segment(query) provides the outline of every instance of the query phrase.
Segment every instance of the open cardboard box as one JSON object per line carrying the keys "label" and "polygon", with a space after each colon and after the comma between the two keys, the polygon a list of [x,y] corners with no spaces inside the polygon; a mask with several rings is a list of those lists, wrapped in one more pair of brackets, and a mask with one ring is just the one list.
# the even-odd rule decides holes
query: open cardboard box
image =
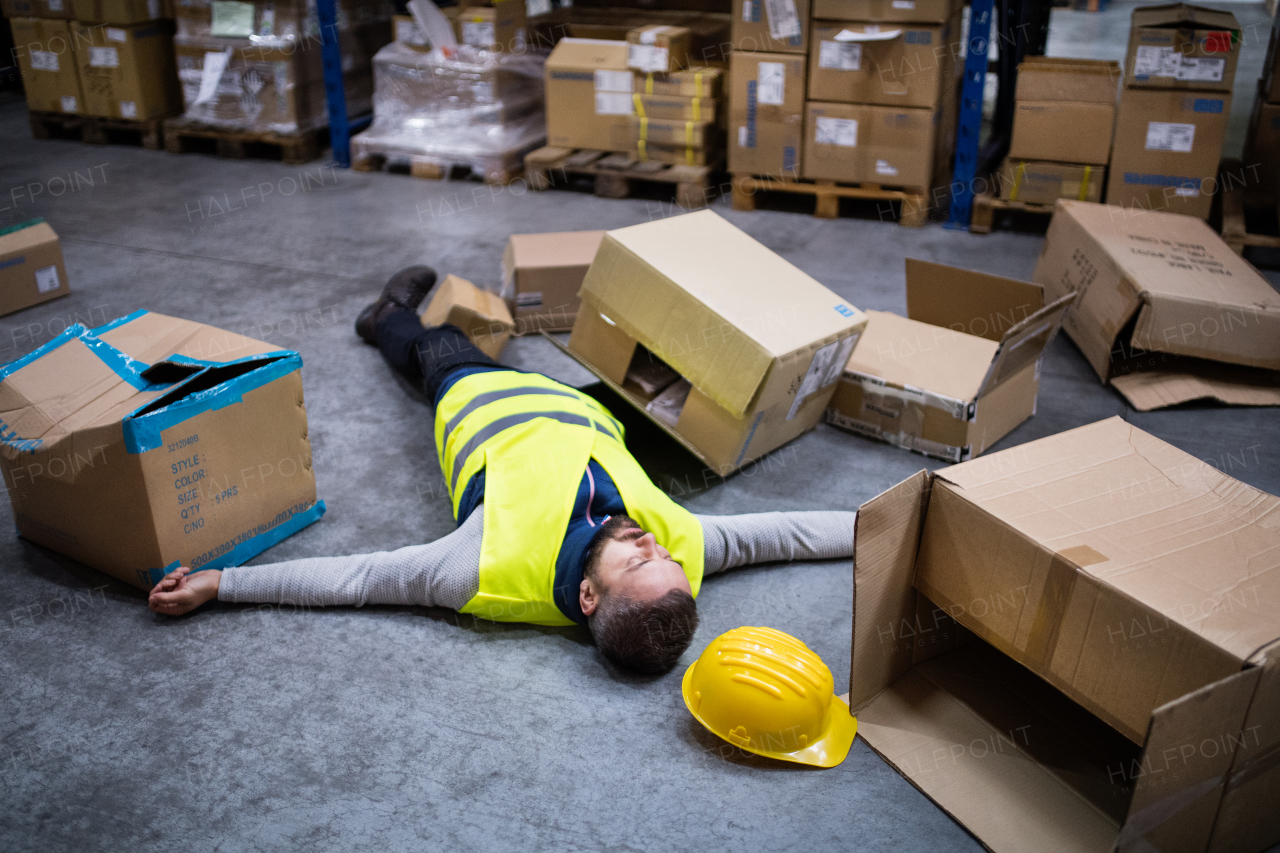
{"label": "open cardboard box", "polygon": [[181,564],[197,570],[239,565],[324,515],[324,501],[317,502],[298,353],[209,326],[140,310],[91,330],[77,323],[40,348],[0,369],[0,466],[20,535],[145,590]]}
{"label": "open cardboard box", "polygon": [[811,429],[821,418],[849,353],[866,323],[865,315],[802,271],[711,211],[700,211],[606,232],[582,286],[581,305],[567,346],[551,339],[722,477]]}
{"label": "open cardboard box", "polygon": [[826,416],[828,423],[934,457],[958,463],[978,455],[1035,412],[1041,355],[1059,328],[1076,294],[1070,292],[1047,304],[1043,286],[913,259],[906,259],[907,319],[888,312],[868,311],[868,324],[847,362]]}
{"label": "open cardboard box", "polygon": [[1206,223],[1196,217],[1059,199],[1033,276],[1051,300],[1078,290],[1077,303],[1062,325],[1104,383],[1110,382],[1137,410],[1144,411],[1202,398],[1240,405],[1280,405],[1280,293],[1251,265],[1233,251]]}
{"label": "open cardboard box", "polygon": [[859,735],[889,763],[994,851],[1254,851],[1280,840],[1280,560],[1280,499],[1255,490],[1115,417],[930,474],[922,471],[861,506],[857,517],[850,707],[859,719]]}

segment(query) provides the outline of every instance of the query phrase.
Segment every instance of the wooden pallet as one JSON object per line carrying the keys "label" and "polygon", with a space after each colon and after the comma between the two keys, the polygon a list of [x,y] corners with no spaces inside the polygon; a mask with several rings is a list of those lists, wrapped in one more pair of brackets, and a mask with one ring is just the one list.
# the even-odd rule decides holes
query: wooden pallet
{"label": "wooden pallet", "polygon": [[676,165],[637,160],[627,153],[614,153],[592,149],[575,149],[547,146],[530,153],[525,159],[526,178],[531,189],[542,190],[570,184],[576,179],[594,179],[594,195],[610,199],[630,197],[637,186],[656,183],[674,185],[676,204],[689,210],[705,207],[716,191],[711,177],[722,168],[722,162],[703,166]]}
{"label": "wooden pallet", "polygon": [[923,190],[914,188],[887,188],[882,185],[867,183],[839,183],[831,181],[812,181],[780,179],[739,174],[735,174],[732,181],[734,210],[752,211],[756,209],[757,194],[763,192],[779,192],[815,196],[814,216],[821,218],[837,218],[839,214],[839,201],[843,198],[896,202],[901,204],[898,224],[909,227],[920,227],[928,221],[929,207],[927,194]]}
{"label": "wooden pallet", "polygon": [[324,127],[288,134],[265,131],[251,131],[222,128],[179,117],[164,121],[164,143],[166,150],[172,153],[205,153],[233,159],[277,159],[292,165],[307,163],[320,157],[328,145],[328,128]]}
{"label": "wooden pallet", "polygon": [[78,115],[52,112],[29,111],[29,119],[34,139],[76,139],[89,144],[122,144],[139,146],[157,151],[163,147],[163,117],[138,121],[132,120]]}
{"label": "wooden pallet", "polygon": [[[1222,236],[1225,242],[1238,254],[1242,255],[1246,247],[1280,248],[1280,236],[1249,232],[1246,211],[1246,195],[1244,187],[1237,185],[1224,190],[1222,197]],[[1257,219],[1269,218],[1273,225],[1280,226],[1280,208],[1275,199],[1269,199],[1265,206],[1249,206]]]}
{"label": "wooden pallet", "polygon": [[1052,215],[1055,206],[999,199],[989,195],[977,195],[973,200],[970,228],[971,233],[986,234],[992,230],[994,218],[997,211],[1013,211],[1041,215]]}
{"label": "wooden pallet", "polygon": [[353,170],[369,172],[385,171],[406,173],[414,177],[436,180],[474,178],[493,185],[506,185],[520,178],[524,173],[524,167],[518,164],[505,166],[501,169],[482,174],[468,164],[449,164],[421,155],[385,152],[381,153],[366,153],[352,159]]}

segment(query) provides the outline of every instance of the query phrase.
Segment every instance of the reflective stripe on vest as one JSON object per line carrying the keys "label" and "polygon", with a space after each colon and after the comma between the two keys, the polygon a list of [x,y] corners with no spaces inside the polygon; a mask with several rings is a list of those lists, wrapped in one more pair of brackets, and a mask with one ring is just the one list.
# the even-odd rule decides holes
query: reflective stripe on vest
{"label": "reflective stripe on vest", "polygon": [[435,427],[437,447],[456,516],[462,491],[477,471],[486,470],[479,592],[461,610],[489,619],[551,625],[572,625],[554,604],[555,566],[587,462],[594,457],[613,480],[630,515],[662,544],[682,566],[696,597],[703,574],[703,530],[695,518],[655,486],[624,447],[622,426],[597,400],[541,375],[501,371],[474,374],[457,381],[437,407]]}

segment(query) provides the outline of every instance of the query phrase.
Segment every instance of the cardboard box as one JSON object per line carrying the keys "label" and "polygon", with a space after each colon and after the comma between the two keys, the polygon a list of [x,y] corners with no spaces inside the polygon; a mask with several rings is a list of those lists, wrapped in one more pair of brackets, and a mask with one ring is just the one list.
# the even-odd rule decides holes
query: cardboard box
{"label": "cardboard box", "polygon": [[497,295],[481,289],[461,277],[450,274],[434,289],[431,298],[418,316],[424,327],[438,326],[448,323],[459,327],[475,345],[492,358],[497,359],[514,331],[515,323],[503,299]]}
{"label": "cardboard box", "polygon": [[1092,165],[1021,160],[1005,158],[997,175],[1000,199],[1052,206],[1059,198],[1075,199],[1080,201],[1101,202],[1106,168]]}
{"label": "cardboard box", "polygon": [[172,18],[174,14],[173,0],[71,0],[75,21],[121,25],[133,24],[154,20]]}
{"label": "cardboard box", "polygon": [[[411,15],[397,15],[392,17],[393,35],[395,41],[419,52],[429,52],[432,48],[430,41]],[[454,23],[456,29],[456,19]]]}
{"label": "cardboard box", "polygon": [[912,259],[906,259],[907,318],[886,312],[868,311],[868,323],[843,370],[842,378],[827,410],[827,423],[952,463],[976,457],[1035,412],[1041,354],[1058,331],[1074,293],[1045,305],[1043,286]]}
{"label": "cardboard box", "polygon": [[36,111],[59,112],[76,114],[83,110],[84,98],[77,69],[77,58],[73,49],[69,21],[34,18],[15,18],[10,21],[18,62],[29,109]]}
{"label": "cardboard box", "polygon": [[726,70],[718,67],[695,67],[664,75],[636,73],[633,83],[633,91],[645,95],[669,97],[721,99]]}
{"label": "cardboard box", "polygon": [[[724,476],[812,428],[821,418],[850,351],[866,323],[866,316],[804,273],[714,213],[703,210],[607,232],[581,289],[582,304],[565,350],[717,473]],[[661,383],[651,381],[654,373],[665,376]]]}
{"label": "cardboard box", "polygon": [[458,12],[456,24],[459,43],[495,52],[520,53],[525,51],[527,43],[526,8],[523,0],[493,0],[492,5],[467,5]]}
{"label": "cardboard box", "polygon": [[783,0],[773,3],[767,3],[760,0],[734,0],[731,36],[732,50],[778,53],[805,53],[807,49],[810,11],[809,0]]}
{"label": "cardboard box", "polygon": [[1208,218],[1230,115],[1231,96],[1226,94],[1126,88],[1122,91],[1110,166],[1105,203],[1152,211],[1164,211]]}
{"label": "cardboard box", "polygon": [[1130,36],[1125,68],[1126,85],[1132,87],[1149,87],[1167,89],[1215,90],[1228,93],[1232,90],[1241,41],[1241,31],[1236,17],[1230,12],[1185,4],[1170,4],[1135,8],[1131,15]]}
{"label": "cardboard box", "polygon": [[663,120],[695,121],[716,121],[719,115],[719,102],[714,98],[647,95],[636,93],[633,97],[634,111],[635,117]]}
{"label": "cardboard box", "polygon": [[871,24],[814,21],[812,25],[808,98],[813,101],[837,102],[907,107],[934,107],[952,90],[961,67],[958,61],[960,19],[958,13],[951,22],[937,25],[918,24],[892,28]]}
{"label": "cardboard box", "polygon": [[71,293],[58,237],[51,227],[41,218],[34,218],[0,230],[0,316]]}
{"label": "cardboard box", "polygon": [[663,25],[647,25],[630,30],[627,34],[628,50],[628,66],[638,72],[665,74],[689,67],[693,33],[686,27]]}
{"label": "cardboard box", "polygon": [[630,148],[630,117],[634,109],[632,95],[634,75],[627,65],[627,43],[619,41],[565,38],[559,42],[545,62],[547,145],[574,148],[589,148],[610,151],[624,151]]}
{"label": "cardboard box", "polygon": [[88,115],[137,120],[142,120],[180,114],[183,106],[181,91],[177,76],[173,46],[173,24],[167,20],[120,26],[108,26],[75,22],[72,27],[76,43],[80,77],[85,97],[84,113]]}
{"label": "cardboard box", "polygon": [[730,82],[728,162],[730,172],[779,178],[796,178],[800,176],[805,100],[805,57],[789,54],[733,52],[730,62]]}
{"label": "cardboard box", "polygon": [[325,504],[317,501],[300,374],[301,357],[295,352],[198,323],[141,311],[91,330],[76,324],[31,354],[0,369],[0,402],[6,439],[0,449],[0,465],[21,536],[145,590],[179,565],[203,570],[238,565],[322,516]]}
{"label": "cardboard box", "polygon": [[936,160],[936,149],[943,110],[900,108],[867,105],[809,102],[806,110],[803,176],[808,179],[847,182],[868,182],[927,189],[932,185]]}
{"label": "cardboard box", "polygon": [[[1280,390],[1273,372],[1280,368],[1280,294],[1247,262],[1234,253],[1208,225],[1196,218],[1160,212],[1130,211],[1105,205],[1059,200],[1032,280],[1045,286],[1047,299],[1056,299],[1075,289],[1080,295],[1063,326],[1104,383],[1110,382],[1140,411],[1203,398],[1245,405],[1280,405]],[[1270,375],[1250,376],[1249,366]],[[1216,361],[1234,366],[1227,372]]]}
{"label": "cardboard box", "polygon": [[958,5],[952,0],[814,0],[812,18],[822,20],[829,20],[892,23],[944,23],[950,20]]}
{"label": "cardboard box", "polygon": [[515,320],[517,335],[540,331],[567,331],[573,327],[579,308],[579,290],[604,236],[603,230],[511,235],[503,255],[503,277],[501,294]]}
{"label": "cardboard box", "polygon": [[[1009,156],[1016,159],[1106,165],[1110,154],[1116,107],[1116,93],[1120,76],[1117,62],[1030,57],[1019,64],[1014,121]],[[1064,133],[1062,128],[1071,128],[1071,133]]]}
{"label": "cardboard box", "polygon": [[664,119],[632,116],[631,120],[632,136],[639,143],[638,148],[643,149],[647,143],[655,146],[697,150],[716,149],[720,147],[719,126],[712,120],[696,121],[692,120]]}
{"label": "cardboard box", "polygon": [[1280,736],[1272,722],[1280,715],[1280,657],[1277,589],[1277,500],[1115,418],[1022,445],[930,475],[923,471],[861,506],[856,523],[850,704],[864,742],[993,851],[1261,850],[1280,839],[1275,753]]}
{"label": "cardboard box", "polygon": [[[0,12],[5,17],[11,19],[26,17],[48,19],[70,20],[74,18],[74,12],[71,0],[0,0]],[[15,44],[22,43],[15,39]]]}
{"label": "cardboard box", "polygon": [[1280,200],[1280,104],[1265,102],[1261,89],[1252,111],[1244,151],[1244,164],[1245,190],[1247,194],[1255,195],[1261,200]]}

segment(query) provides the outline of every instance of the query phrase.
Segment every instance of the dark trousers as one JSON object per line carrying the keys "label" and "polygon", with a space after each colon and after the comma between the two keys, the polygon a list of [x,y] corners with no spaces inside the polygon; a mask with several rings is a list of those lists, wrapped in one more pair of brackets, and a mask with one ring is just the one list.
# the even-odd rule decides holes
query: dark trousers
{"label": "dark trousers", "polygon": [[436,404],[442,388],[452,374],[461,369],[488,368],[507,369],[476,347],[459,327],[449,324],[425,329],[414,312],[399,308],[383,319],[376,329],[379,348],[387,362],[395,369],[410,379],[420,380],[424,393]]}

